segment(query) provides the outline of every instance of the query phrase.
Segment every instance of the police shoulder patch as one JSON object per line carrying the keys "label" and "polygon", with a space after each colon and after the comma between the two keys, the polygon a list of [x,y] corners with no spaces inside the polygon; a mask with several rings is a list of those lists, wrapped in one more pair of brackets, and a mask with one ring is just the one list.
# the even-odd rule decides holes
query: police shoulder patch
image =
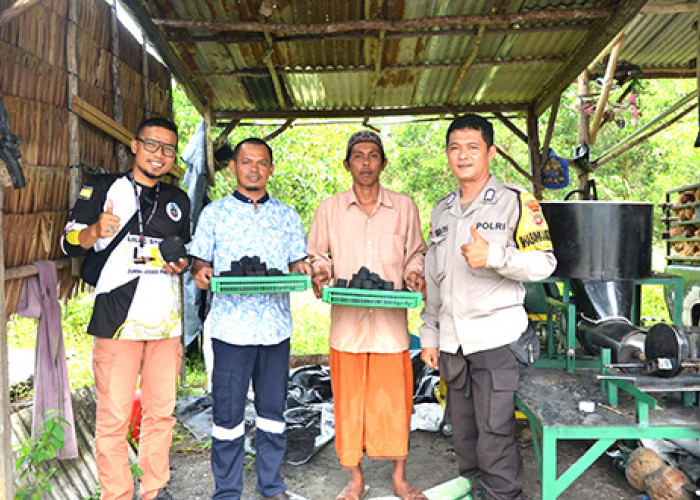
{"label": "police shoulder patch", "polygon": [[452,205],[457,195],[457,193],[455,192],[451,192],[440,200],[439,200],[438,204],[443,203],[448,207]]}
{"label": "police shoulder patch", "polygon": [[543,215],[539,203],[531,193],[525,192],[519,193],[520,206],[520,219],[517,226],[516,233],[516,241],[519,249],[523,251],[533,250],[546,251],[551,251],[553,248],[548,227]]}
{"label": "police shoulder patch", "polygon": [[93,187],[91,186],[83,186],[79,193],[79,198],[84,200],[88,200],[91,198],[93,191]]}

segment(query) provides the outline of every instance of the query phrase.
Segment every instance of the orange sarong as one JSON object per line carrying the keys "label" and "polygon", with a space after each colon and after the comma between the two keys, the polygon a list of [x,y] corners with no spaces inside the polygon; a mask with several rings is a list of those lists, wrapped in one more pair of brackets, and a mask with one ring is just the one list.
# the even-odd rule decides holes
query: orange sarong
{"label": "orange sarong", "polygon": [[336,451],[342,467],[349,468],[359,466],[365,450],[368,457],[374,459],[405,459],[408,455],[408,438],[412,408],[413,382],[411,359],[408,350],[397,353],[350,353],[330,348],[329,360],[334,403]]}

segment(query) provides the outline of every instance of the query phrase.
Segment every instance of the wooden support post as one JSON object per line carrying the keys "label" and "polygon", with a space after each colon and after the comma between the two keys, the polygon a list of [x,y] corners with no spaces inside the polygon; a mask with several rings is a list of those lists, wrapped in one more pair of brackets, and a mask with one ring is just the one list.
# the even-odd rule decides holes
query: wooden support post
{"label": "wooden support post", "polygon": [[241,119],[233,119],[225,126],[223,130],[219,135],[214,142],[215,149],[218,149],[224,142],[235,127],[240,123]]}
{"label": "wooden support post", "polygon": [[[586,68],[579,76],[577,81],[578,93],[578,129],[577,144],[589,144],[590,139],[589,130],[590,116],[584,112],[584,104],[588,102],[589,92],[589,72]],[[577,189],[583,190],[589,179],[588,172],[576,169],[578,174],[577,179]],[[581,193],[578,198],[582,198]]]}
{"label": "wooden support post", "polygon": [[209,107],[204,115],[205,125],[205,136],[206,158],[206,163],[208,175],[208,181],[210,186],[214,186],[215,182],[214,148],[212,138],[212,125],[213,119],[211,110]]}
{"label": "wooden support post", "polygon": [[282,125],[274,131],[263,138],[266,142],[270,141],[281,134],[288,128],[291,126],[294,121],[294,119],[289,119]]}
{"label": "wooden support post", "polygon": [[144,113],[143,119],[147,119],[151,117],[152,111],[150,92],[149,61],[149,57],[147,48],[148,46],[145,37],[142,44],[141,56],[142,60],[142,76],[141,74],[142,82],[142,106]]}
{"label": "wooden support post", "polygon": [[83,182],[80,160],[79,127],[79,118],[73,110],[73,100],[79,95],[78,78],[78,49],[77,42],[78,32],[77,28],[78,12],[78,0],[68,0],[68,13],[66,35],[66,56],[68,79],[68,107],[69,111],[68,122],[68,149],[70,173],[68,206],[72,207],[76,201]]}
{"label": "wooden support post", "polygon": [[[121,77],[119,53],[119,31],[116,7],[116,0],[111,0],[111,14],[111,64],[113,95],[114,120],[123,126],[123,111],[121,85]],[[121,142],[116,144],[117,152],[118,172],[126,172],[128,169],[128,162],[126,148]]]}
{"label": "wooden support post", "polygon": [[526,144],[528,143],[528,139],[527,135],[520,130],[511,120],[506,117],[500,112],[495,112],[494,116],[510,130],[520,139]]}
{"label": "wooden support post", "polygon": [[[10,414],[11,409],[9,387],[9,375],[8,368],[9,362],[7,340],[7,327],[5,303],[6,298],[4,283],[4,238],[0,237],[0,414],[0,434],[2,442],[0,461],[0,493],[3,498],[9,499],[14,498],[13,471],[13,460],[11,439]],[[3,189],[0,188],[0,235],[3,235],[2,220],[4,206]]]}
{"label": "wooden support post", "polygon": [[544,186],[538,181],[529,173],[524,169],[518,165],[518,164],[514,159],[498,146],[496,144],[497,153],[500,155],[509,163],[521,174],[526,178],[535,186],[539,186],[539,188],[543,190]]}
{"label": "wooden support post", "polygon": [[[697,42],[696,63],[696,82],[699,102],[700,100],[700,1],[697,4],[696,29]],[[695,141],[694,146],[696,147],[700,147],[700,116],[699,114],[698,124],[698,134]],[[699,107],[699,112],[700,114],[700,105]]]}
{"label": "wooden support post", "polygon": [[625,37],[621,36],[619,40],[612,50],[608,62],[600,95],[591,126],[589,145],[594,145],[600,128],[604,112],[607,105],[610,91],[613,84],[614,74]]}
{"label": "wooden support post", "polygon": [[541,167],[542,161],[540,153],[540,145],[538,129],[538,120],[535,111],[534,106],[531,105],[528,110],[527,119],[527,132],[528,144],[529,162],[532,175],[536,183],[533,180],[533,193],[537,200],[542,199],[543,190],[540,182],[541,176]]}
{"label": "wooden support post", "polygon": [[548,157],[548,152],[552,137],[556,120],[558,114],[558,110],[560,101],[560,97],[555,100],[555,101],[552,105],[548,122],[548,126],[546,132],[543,147],[542,145],[540,168],[542,170],[545,164]]}

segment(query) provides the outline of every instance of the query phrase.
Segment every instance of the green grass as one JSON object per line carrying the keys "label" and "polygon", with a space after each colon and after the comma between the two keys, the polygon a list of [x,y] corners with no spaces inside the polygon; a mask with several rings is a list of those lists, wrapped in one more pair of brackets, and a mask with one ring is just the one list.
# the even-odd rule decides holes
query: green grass
{"label": "green grass", "polygon": [[291,339],[291,355],[312,354],[324,354],[329,352],[330,305],[327,304],[316,298],[310,289],[305,292],[292,294],[291,303],[292,308],[293,332]]}

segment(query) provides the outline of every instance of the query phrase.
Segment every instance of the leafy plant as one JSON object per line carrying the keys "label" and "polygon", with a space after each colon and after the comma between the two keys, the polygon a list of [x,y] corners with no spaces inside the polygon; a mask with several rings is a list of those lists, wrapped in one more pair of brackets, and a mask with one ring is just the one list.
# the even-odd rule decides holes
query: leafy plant
{"label": "leafy plant", "polygon": [[20,471],[19,478],[20,482],[27,481],[15,494],[15,500],[40,500],[43,494],[50,493],[52,488],[50,482],[56,471],[56,467],[49,466],[48,462],[56,457],[58,451],[63,448],[65,437],[64,425],[70,425],[64,418],[58,415],[54,411],[50,411],[45,414],[45,419],[37,430],[38,437],[27,439],[15,446],[16,463],[15,468]]}

